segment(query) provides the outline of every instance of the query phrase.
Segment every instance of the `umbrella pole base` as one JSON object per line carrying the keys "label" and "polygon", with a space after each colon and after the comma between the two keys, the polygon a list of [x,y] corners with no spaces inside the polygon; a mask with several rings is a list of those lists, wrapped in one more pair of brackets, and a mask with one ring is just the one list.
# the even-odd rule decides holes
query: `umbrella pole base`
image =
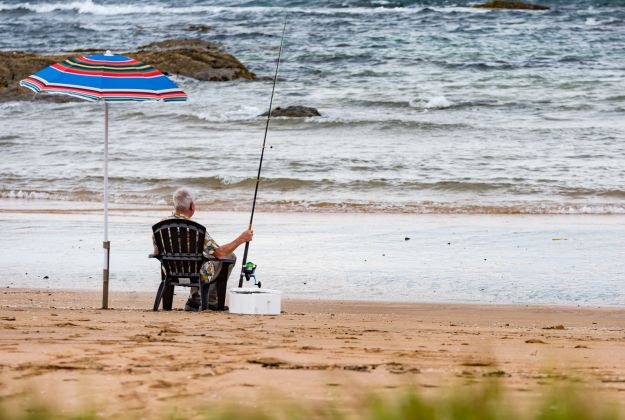
{"label": "umbrella pole base", "polygon": [[108,300],[109,278],[109,271],[110,249],[110,241],[103,241],[104,255],[104,259],[103,280],[103,284],[102,305],[102,309],[108,309]]}

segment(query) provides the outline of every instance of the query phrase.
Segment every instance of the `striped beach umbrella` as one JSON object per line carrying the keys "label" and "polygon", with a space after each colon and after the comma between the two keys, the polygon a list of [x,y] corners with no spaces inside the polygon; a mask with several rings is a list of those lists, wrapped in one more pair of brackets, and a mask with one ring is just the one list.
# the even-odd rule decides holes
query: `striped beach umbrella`
{"label": "striped beach umbrella", "polygon": [[43,92],[69,95],[91,101],[102,100],[106,102],[119,101],[185,101],[187,96],[176,84],[155,68],[132,58],[112,54],[108,52],[103,54],[70,58],[60,63],[54,64],[20,81],[20,85],[29,88],[37,93]]}
{"label": "striped beach umbrella", "polygon": [[110,259],[110,243],[108,239],[108,203],[109,199],[108,174],[108,103],[128,101],[186,101],[187,95],[172,81],[155,68],[132,58],[113,54],[109,50],[104,54],[100,54],[70,58],[60,63],[54,64],[20,81],[20,85],[30,89],[37,93],[63,94],[90,101],[104,101],[104,242],[103,293],[102,308],[108,308],[109,265]]}

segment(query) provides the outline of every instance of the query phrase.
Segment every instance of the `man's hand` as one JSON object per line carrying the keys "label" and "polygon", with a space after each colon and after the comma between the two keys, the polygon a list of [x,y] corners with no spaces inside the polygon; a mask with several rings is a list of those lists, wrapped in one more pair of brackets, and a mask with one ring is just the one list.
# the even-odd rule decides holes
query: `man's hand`
{"label": "man's hand", "polygon": [[237,239],[241,241],[241,243],[244,243],[252,241],[253,237],[253,230],[249,229],[241,233]]}

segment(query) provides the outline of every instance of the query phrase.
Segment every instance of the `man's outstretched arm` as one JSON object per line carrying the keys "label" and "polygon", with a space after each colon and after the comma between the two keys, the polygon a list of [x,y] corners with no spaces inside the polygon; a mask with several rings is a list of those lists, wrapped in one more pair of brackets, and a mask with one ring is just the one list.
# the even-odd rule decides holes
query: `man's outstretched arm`
{"label": "man's outstretched arm", "polygon": [[230,242],[222,245],[216,249],[213,255],[219,259],[223,258],[227,256],[233,252],[242,244],[251,241],[253,238],[253,231],[248,229],[241,233],[237,238]]}

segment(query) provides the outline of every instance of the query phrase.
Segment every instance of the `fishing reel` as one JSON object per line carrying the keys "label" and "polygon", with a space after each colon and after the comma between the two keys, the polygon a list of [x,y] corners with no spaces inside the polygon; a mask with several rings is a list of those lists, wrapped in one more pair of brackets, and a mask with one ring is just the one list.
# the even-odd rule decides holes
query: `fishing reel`
{"label": "fishing reel", "polygon": [[252,280],[253,278],[253,282],[252,286],[256,286],[261,289],[261,282],[256,280],[255,270],[257,267],[257,265],[250,261],[246,263],[246,264],[243,268],[242,274],[245,276],[246,282]]}

